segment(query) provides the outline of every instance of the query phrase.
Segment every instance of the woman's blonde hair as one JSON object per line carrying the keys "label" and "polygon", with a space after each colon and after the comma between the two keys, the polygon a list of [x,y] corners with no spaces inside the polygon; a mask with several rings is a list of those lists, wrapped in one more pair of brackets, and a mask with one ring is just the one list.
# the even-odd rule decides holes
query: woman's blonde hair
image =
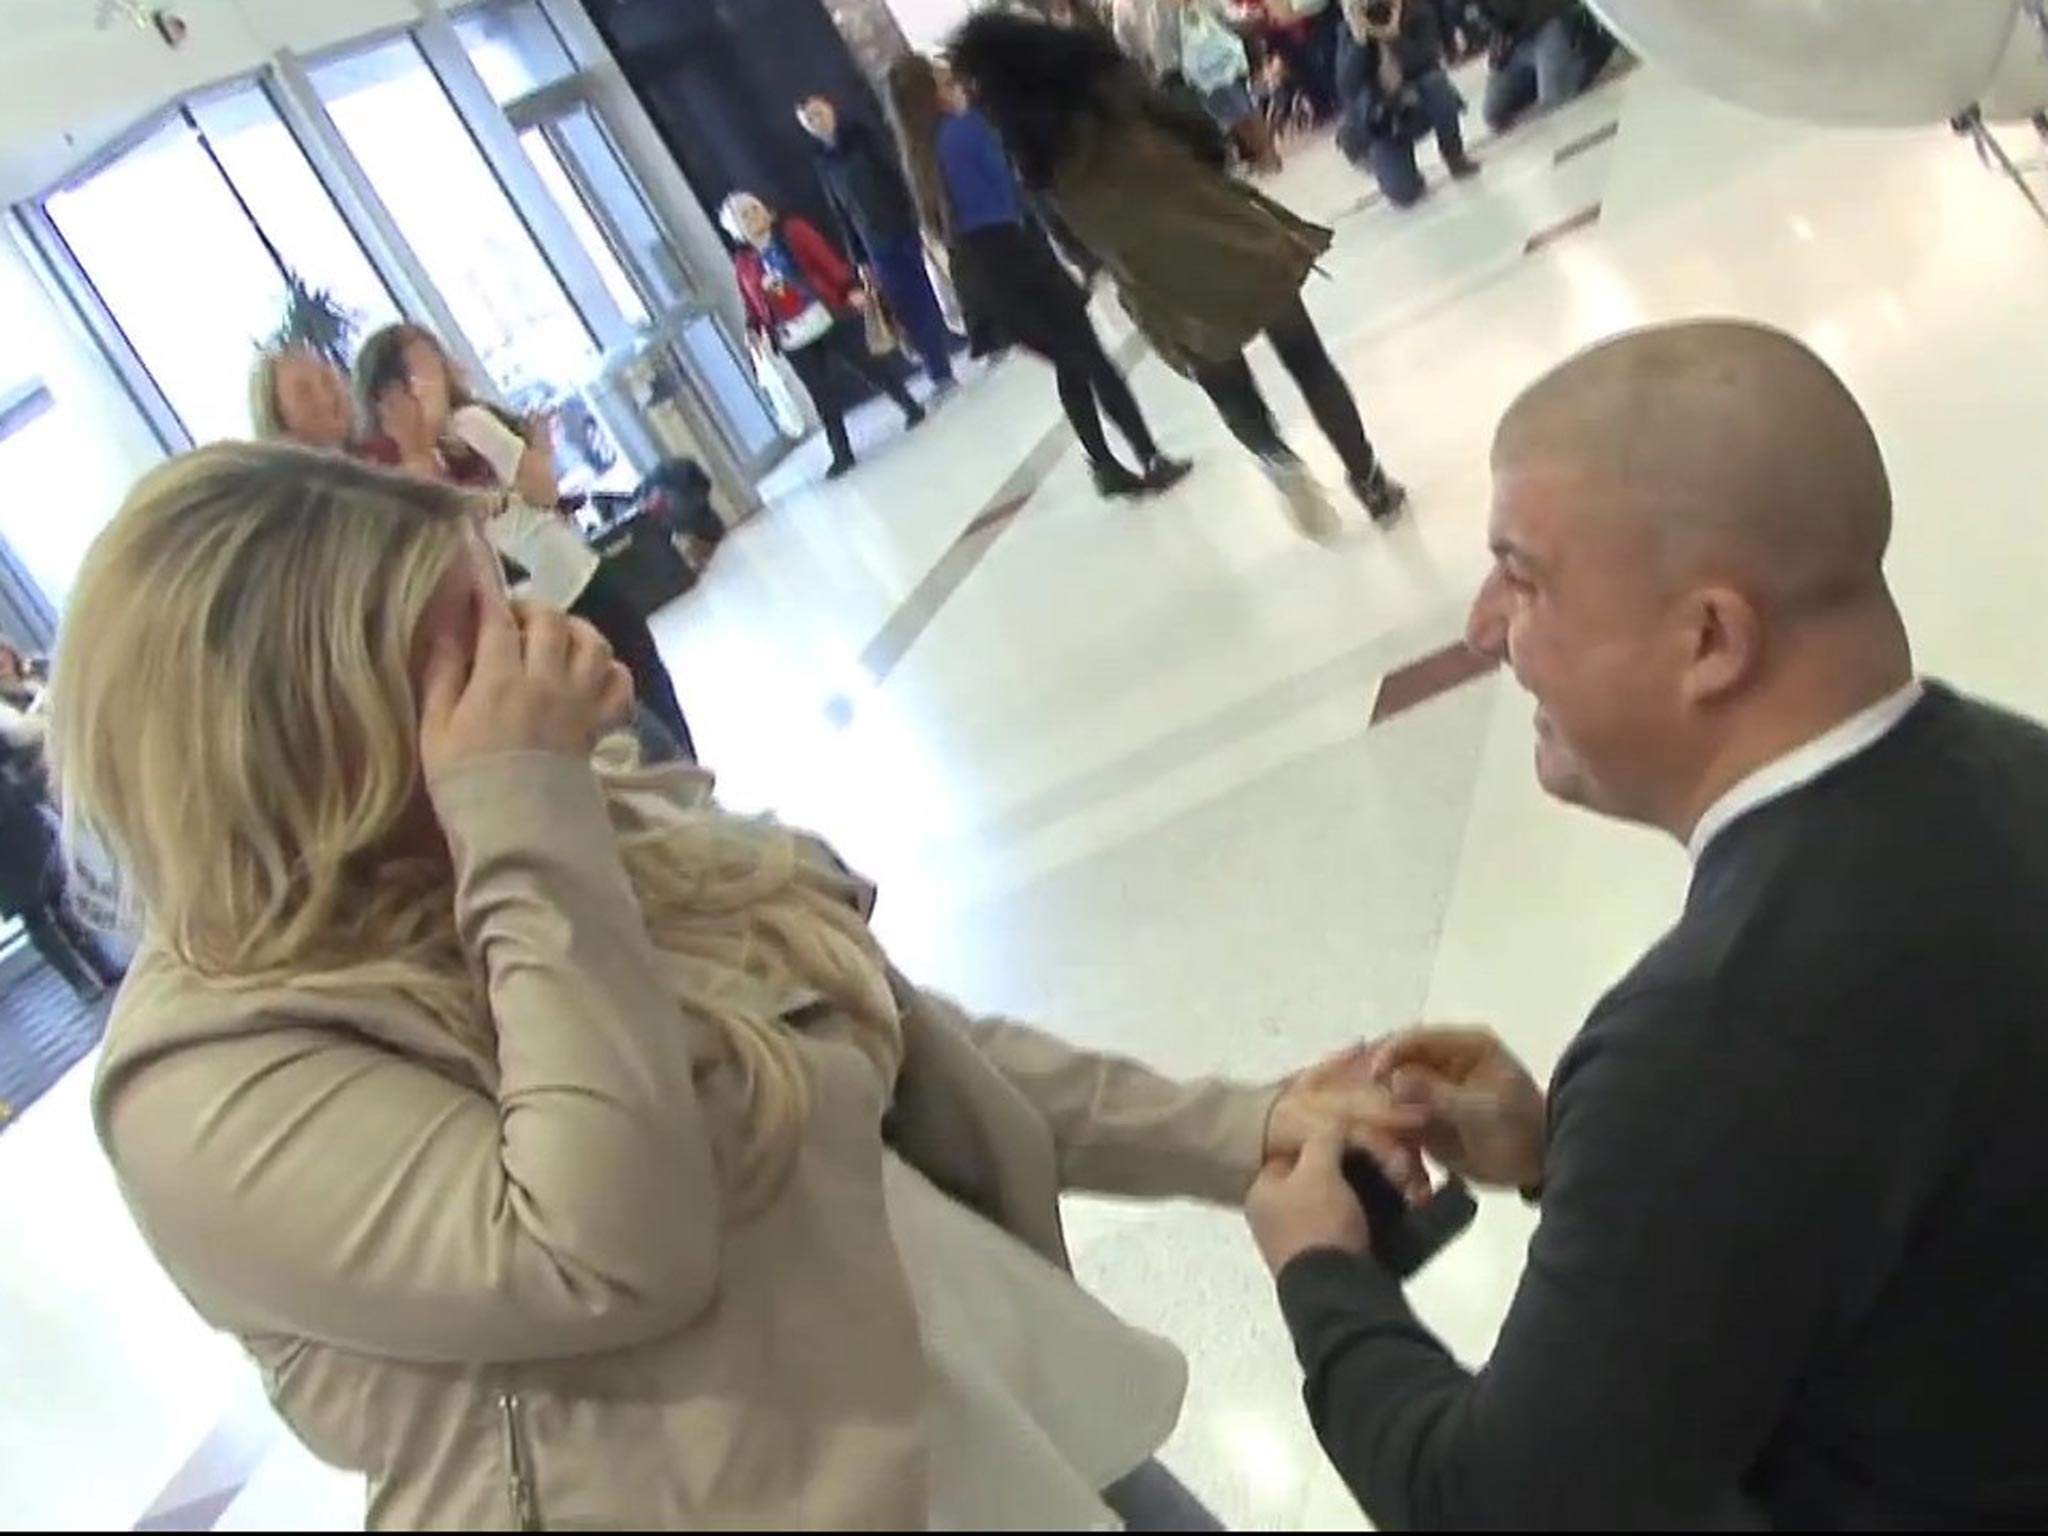
{"label": "woman's blonde hair", "polygon": [[[58,648],[51,757],[68,826],[116,860],[151,945],[184,969],[221,987],[400,992],[425,1009],[481,1059],[496,1055],[486,995],[456,932],[453,874],[446,860],[396,852],[420,804],[418,710],[410,662],[427,605],[472,535],[468,494],[324,454],[276,445],[219,444],[177,458],[142,479],[91,551],[74,587]],[[780,1014],[791,998],[824,996],[852,1023],[855,1040],[890,1080],[901,1058],[900,1022],[885,962],[852,903],[852,881],[776,825],[732,818],[710,806],[701,775],[639,767],[620,743],[607,743],[600,768],[621,859],[677,994],[678,1017],[646,1026],[705,1029],[704,1091],[729,1189],[746,1206],[771,1193],[794,1155],[811,1102],[802,1060]]]}

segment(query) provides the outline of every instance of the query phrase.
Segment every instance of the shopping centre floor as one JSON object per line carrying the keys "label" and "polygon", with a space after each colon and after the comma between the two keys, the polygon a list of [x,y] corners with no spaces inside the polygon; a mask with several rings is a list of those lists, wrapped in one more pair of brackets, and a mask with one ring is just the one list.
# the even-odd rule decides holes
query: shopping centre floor
{"label": "shopping centre floor", "polygon": [[[1508,678],[1469,666],[1454,648],[1485,561],[1486,445],[1498,412],[1531,375],[1586,341],[1638,321],[1710,313],[1754,316],[1798,331],[1844,372],[1878,423],[1899,493],[1893,573],[1927,673],[2047,716],[2040,619],[2048,586],[2048,229],[1946,129],[1864,135],[1767,122],[1705,101],[1646,68],[1482,151],[1486,175],[1397,216],[1323,143],[1301,149],[1277,191],[1339,231],[1327,272],[1307,293],[1389,462],[1415,493],[1410,521],[1324,549],[1297,539],[1202,397],[1113,325],[1154,426],[1199,469],[1171,496],[1136,507],[1097,502],[1039,365],[1019,357],[978,378],[908,439],[879,411],[861,471],[829,488],[792,490],[732,538],[704,585],[657,620],[701,744],[731,802],[818,827],[881,883],[881,934],[914,975],[969,999],[1186,1073],[1273,1074],[1414,1018],[1490,1021],[1542,1072],[1603,988],[1673,916],[1687,872],[1674,846],[1548,805],[1530,779],[1530,707]],[[162,1277],[128,1221],[91,1136],[80,1070],[0,1138],[0,1526],[325,1527],[360,1520],[360,1486],[300,1452],[270,1417],[233,1345],[209,1334]],[[1193,1386],[1166,1459],[1233,1527],[1331,1527],[1362,1523],[1307,1432],[1288,1344],[1241,1223],[1225,1213],[1075,1201],[1070,1219],[1080,1277],[1128,1316],[1185,1348]],[[1414,1288],[1422,1312],[1465,1359],[1481,1359],[1514,1288],[1532,1216],[1503,1199]],[[1334,484],[1336,470],[1268,357],[1259,365],[1289,426]]]}

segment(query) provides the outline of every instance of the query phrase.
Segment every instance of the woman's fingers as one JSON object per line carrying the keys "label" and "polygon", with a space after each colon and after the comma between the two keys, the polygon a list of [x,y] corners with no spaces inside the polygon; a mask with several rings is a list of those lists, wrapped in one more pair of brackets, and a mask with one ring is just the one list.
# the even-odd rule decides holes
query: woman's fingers
{"label": "woman's fingers", "polygon": [[636,693],[631,673],[623,664],[614,660],[608,662],[601,697],[602,703],[601,724],[607,728],[623,726],[631,720],[636,700]]}
{"label": "woman's fingers", "polygon": [[519,620],[509,600],[500,592],[480,587],[477,594],[478,622],[475,654],[471,669],[471,676],[499,680],[518,673],[522,668],[523,644]]}
{"label": "woman's fingers", "polygon": [[1421,1026],[1401,1031],[1381,1041],[1373,1051],[1369,1073],[1383,1084],[1404,1068],[1419,1067],[1456,1079],[1499,1044],[1489,1031],[1476,1028]]}
{"label": "woman's fingers", "polygon": [[442,634],[434,638],[428,649],[421,681],[421,721],[423,733],[431,737],[444,730],[458,705],[469,682],[471,668],[460,641],[452,635]]}
{"label": "woman's fingers", "polygon": [[568,670],[571,657],[572,638],[569,618],[553,609],[536,603],[516,601],[518,624],[527,674],[537,679],[558,677]]}

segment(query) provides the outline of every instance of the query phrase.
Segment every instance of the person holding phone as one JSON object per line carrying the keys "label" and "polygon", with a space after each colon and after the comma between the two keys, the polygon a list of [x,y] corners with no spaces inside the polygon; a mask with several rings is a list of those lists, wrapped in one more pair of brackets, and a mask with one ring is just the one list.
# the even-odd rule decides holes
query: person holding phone
{"label": "person holding phone", "polygon": [[485,526],[492,545],[521,569],[531,596],[595,625],[634,679],[636,697],[686,757],[696,760],[695,742],[658,644],[645,618],[563,510],[550,426],[544,416],[520,417],[475,395],[434,334],[417,325],[401,322],[367,337],[355,361],[355,384],[363,415],[375,430],[353,448],[357,456],[451,485],[502,491],[490,504]]}

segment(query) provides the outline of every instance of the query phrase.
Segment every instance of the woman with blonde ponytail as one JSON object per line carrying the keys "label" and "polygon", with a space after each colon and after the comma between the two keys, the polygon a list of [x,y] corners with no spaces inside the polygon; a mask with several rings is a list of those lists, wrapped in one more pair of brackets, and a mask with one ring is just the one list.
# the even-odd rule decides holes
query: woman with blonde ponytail
{"label": "woman with blonde ponytail", "polygon": [[320,1457],[367,1475],[371,1528],[1086,1528],[1118,1508],[1139,1528],[1167,1528],[1154,1453],[1173,1426],[1185,1378],[1178,1354],[1111,1315],[1068,1275],[1056,1199],[1064,1188],[1237,1203],[1261,1165],[1337,1125],[1412,1179],[1387,1132],[1395,1117],[1350,1055],[1275,1088],[1177,1083],[922,994],[895,972],[866,925],[870,891],[814,839],[719,811],[696,770],[641,768],[620,736],[631,680],[588,624],[509,601],[466,492],[275,445],[216,445],[171,462],[141,482],[91,554],[74,592],[56,669],[51,740],[67,819],[115,856],[144,939],[113,1016],[95,1090],[95,1122],[141,1230],[193,1305],[248,1348],[281,1415]]}

